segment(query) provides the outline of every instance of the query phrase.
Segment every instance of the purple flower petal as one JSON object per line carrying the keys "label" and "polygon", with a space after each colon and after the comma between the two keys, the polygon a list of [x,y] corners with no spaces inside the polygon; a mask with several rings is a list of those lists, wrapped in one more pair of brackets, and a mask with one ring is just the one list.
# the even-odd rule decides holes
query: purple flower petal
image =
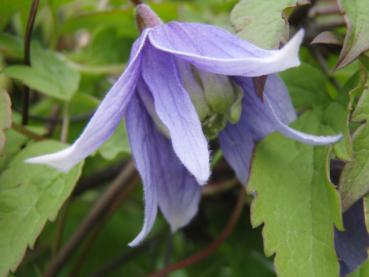
{"label": "purple flower petal", "polygon": [[368,259],[369,235],[365,223],[363,200],[360,200],[352,206],[343,216],[345,231],[341,232],[337,230],[335,232],[335,248],[340,261],[341,269],[341,276],[345,276],[353,271],[365,261]]}
{"label": "purple flower petal", "polygon": [[145,221],[143,229],[133,242],[129,246],[137,245],[148,233],[152,227],[156,216],[157,205],[159,205],[162,212],[169,223],[173,232],[179,228],[187,224],[197,212],[200,199],[201,192],[200,188],[195,179],[183,166],[174,152],[170,141],[158,132],[154,123],[146,111],[142,102],[135,96],[132,100],[127,110],[126,119],[126,124],[133,155],[138,169],[143,180],[146,204]]}
{"label": "purple flower petal", "polygon": [[209,155],[207,141],[203,133],[200,120],[192,103],[189,95],[183,86],[173,57],[157,50],[152,47],[147,47],[145,50],[142,68],[143,78],[151,92],[154,99],[155,109],[161,121],[165,124],[169,131],[174,150],[181,161],[190,173],[194,175],[197,181],[201,184],[205,184],[210,174]]}
{"label": "purple flower petal", "polygon": [[157,184],[160,175],[157,170],[157,164],[158,154],[154,139],[152,139],[153,124],[142,104],[140,103],[137,95],[134,95],[131,100],[127,109],[125,118],[128,137],[132,152],[135,161],[136,167],[140,174],[144,185],[145,211],[145,217],[144,224],[141,231],[132,242],[129,243],[129,246],[136,246],[145,238],[152,228],[156,218],[158,205],[157,190]]}
{"label": "purple flower petal", "polygon": [[299,47],[302,41],[304,33],[303,31],[298,32],[281,50],[264,50],[222,29],[206,24],[174,22],[162,25],[155,27],[149,35],[149,39],[152,45],[159,50],[172,54],[189,62],[201,69],[209,72],[226,75],[232,75],[254,77],[279,72],[289,68],[298,66],[300,64],[298,56]]}
{"label": "purple flower petal", "polygon": [[126,107],[135,89],[141,67],[141,51],[144,45],[149,32],[145,31],[136,42],[135,51],[130,62],[125,71],[119,78],[107,94],[96,111],[81,135],[70,147],[58,152],[28,159],[26,163],[45,164],[65,172],[69,170],[75,165],[93,152],[107,139],[111,136],[119,123]]}
{"label": "purple flower petal", "polygon": [[236,82],[243,88],[245,92],[243,106],[243,112],[248,119],[248,123],[253,136],[255,140],[259,140],[268,134],[274,131],[278,131],[287,137],[294,139],[301,142],[313,145],[321,145],[334,143],[338,141],[342,138],[342,135],[330,136],[317,136],[304,133],[290,128],[287,124],[291,122],[295,117],[290,99],[287,90],[280,79],[274,75],[268,76],[268,78],[265,86],[263,102],[257,95],[251,79],[247,78],[235,78]]}
{"label": "purple flower petal", "polygon": [[248,127],[247,121],[247,117],[242,113],[240,121],[236,124],[228,124],[224,130],[220,133],[219,137],[220,145],[223,151],[224,157],[235,172],[238,178],[242,185],[246,185],[248,179],[252,157],[254,146],[254,142]]}

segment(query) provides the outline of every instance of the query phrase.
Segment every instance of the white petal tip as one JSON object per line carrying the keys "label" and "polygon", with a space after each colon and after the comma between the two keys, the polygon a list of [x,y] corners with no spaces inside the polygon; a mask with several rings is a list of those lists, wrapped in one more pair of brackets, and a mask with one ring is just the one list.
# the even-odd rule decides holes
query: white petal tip
{"label": "white petal tip", "polygon": [[207,185],[209,177],[210,177],[210,174],[202,176],[199,177],[196,177],[196,180],[200,186],[204,186]]}
{"label": "white petal tip", "polygon": [[76,165],[80,160],[78,159],[73,158],[73,150],[72,146],[58,152],[30,158],[26,159],[25,162],[31,164],[39,164],[46,165],[50,167],[54,168],[62,172],[66,173]]}
{"label": "white petal tip", "polygon": [[334,144],[338,142],[343,139],[343,135],[341,134],[333,136],[322,137],[327,140],[326,144]]}
{"label": "white petal tip", "polygon": [[279,59],[283,60],[285,61],[285,65],[281,68],[282,70],[290,68],[299,66],[301,63],[299,57],[299,52],[300,46],[303,40],[305,31],[302,29],[295,34],[285,46],[281,49]]}
{"label": "white petal tip", "polygon": [[134,240],[129,243],[128,242],[128,246],[134,248],[132,247],[136,247],[138,246],[142,243],[146,236],[147,235],[143,236],[139,234]]}
{"label": "white petal tip", "polygon": [[127,245],[132,248],[137,246],[141,243],[137,242],[139,243],[135,242],[132,242]]}
{"label": "white petal tip", "polygon": [[43,156],[42,156],[31,158],[24,160],[24,162],[30,164],[34,164],[45,165],[53,168],[65,173],[66,173],[72,168],[69,166],[67,167],[56,163],[51,161],[46,157],[47,155]]}
{"label": "white petal tip", "polygon": [[327,145],[334,144],[340,141],[343,137],[343,135],[341,134],[333,136],[320,136],[310,135],[302,133],[300,133],[299,137],[293,136],[292,138],[303,143],[319,146],[320,145]]}

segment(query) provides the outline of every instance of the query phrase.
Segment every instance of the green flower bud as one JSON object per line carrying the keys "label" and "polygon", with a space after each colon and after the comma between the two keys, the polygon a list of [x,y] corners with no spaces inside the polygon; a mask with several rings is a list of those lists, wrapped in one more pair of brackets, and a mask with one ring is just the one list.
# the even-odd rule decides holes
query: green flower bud
{"label": "green flower bud", "polygon": [[242,109],[242,103],[243,91],[228,77],[201,71],[195,68],[188,63],[179,60],[177,62],[179,70],[184,86],[189,94],[198,114],[202,124],[204,132],[208,138],[215,138],[221,130],[226,126],[227,122],[234,124],[239,121]]}

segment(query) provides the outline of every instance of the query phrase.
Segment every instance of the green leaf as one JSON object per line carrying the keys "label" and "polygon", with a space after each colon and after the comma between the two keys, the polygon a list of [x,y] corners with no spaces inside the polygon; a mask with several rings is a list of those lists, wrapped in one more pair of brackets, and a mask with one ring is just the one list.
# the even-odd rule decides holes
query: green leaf
{"label": "green leaf", "polygon": [[108,160],[112,160],[118,156],[118,154],[123,153],[129,154],[130,152],[130,147],[128,142],[128,138],[126,132],[125,126],[123,122],[119,124],[113,135],[99,148],[99,152],[103,158]]}
{"label": "green leaf", "polygon": [[48,96],[68,102],[77,90],[79,86],[80,75],[78,71],[70,67],[60,54],[57,54],[51,51],[43,49],[37,44],[32,44],[32,65],[31,67],[23,65],[15,65],[6,67],[3,72],[10,77],[18,80],[35,90]]}
{"label": "green leaf", "polygon": [[94,12],[76,16],[68,19],[64,23],[61,28],[61,32],[62,34],[75,32],[80,29],[91,30],[102,26],[107,27],[115,27],[117,28],[122,32],[120,33],[130,37],[136,37],[138,34],[137,28],[135,26],[134,12],[130,9],[124,10],[117,9],[115,10]]}
{"label": "green leaf", "polygon": [[345,15],[347,30],[345,38],[343,47],[340,54],[339,60],[337,64],[337,68],[341,68],[352,62],[355,59],[362,53],[369,49],[369,38],[367,30],[369,23],[369,0],[339,0],[340,7],[342,11]]}
{"label": "green leaf", "polygon": [[354,159],[346,164],[341,174],[339,188],[341,194],[343,210],[347,210],[352,204],[369,192],[369,126],[368,122],[369,118],[369,89],[366,89],[360,98],[356,108],[352,115],[352,122],[365,122],[359,126],[353,135],[353,155]]}
{"label": "green leaf", "polygon": [[[257,146],[250,177],[248,190],[256,195],[252,203],[252,223],[255,228],[263,223],[264,250],[267,256],[275,255],[274,263],[277,274],[281,277],[288,276],[313,277],[339,276],[339,266],[334,247],[334,224],[342,230],[342,222],[340,210],[340,202],[338,193],[328,179],[329,164],[327,160],[330,152],[326,147],[314,147],[291,140],[276,133],[267,137]],[[303,126],[304,131],[312,133],[323,133],[319,121],[320,115],[315,112],[307,112],[293,126],[298,129]]]}
{"label": "green leaf", "polygon": [[5,144],[6,138],[4,132],[4,130],[10,128],[11,126],[11,102],[9,97],[6,91],[0,89],[0,153],[1,153]]}
{"label": "green leaf", "polygon": [[1,4],[2,8],[0,8],[0,29],[2,29],[8,22],[11,17],[16,13],[20,11],[24,11],[29,9],[30,6],[32,1],[30,0],[15,0],[17,1],[11,0],[1,0]]}
{"label": "green leaf", "polygon": [[315,108],[318,106],[326,106],[330,103],[330,99],[329,95],[327,91],[327,80],[320,70],[311,65],[306,63],[302,63],[302,65],[298,67],[285,71],[280,74],[286,84],[288,88],[294,105],[297,109],[302,110]]}
{"label": "green leaf", "polygon": [[[348,97],[346,93],[341,93],[333,100],[329,93],[330,84],[328,80],[324,75],[322,71],[311,65],[303,62],[299,67],[288,70],[280,74],[288,87],[293,103],[297,110],[302,112],[308,109],[308,110],[315,109],[319,107],[324,110],[324,115],[323,119],[324,123],[332,127],[335,133],[344,133],[344,139],[334,145],[334,152],[339,158],[346,161],[351,159],[352,151],[351,140],[348,125],[349,112],[348,101]],[[356,85],[356,79],[353,85]],[[352,87],[350,86],[349,91]]]}
{"label": "green leaf", "polygon": [[23,57],[23,41],[19,38],[15,36],[5,33],[0,33],[0,52],[5,55],[4,56],[12,58],[22,59]]}
{"label": "green leaf", "polygon": [[[0,172],[4,169],[11,160],[18,152],[22,150],[22,149],[30,139],[22,134],[18,133],[12,129],[10,129],[6,131],[6,142],[2,152],[0,156]],[[1,185],[0,183],[0,187],[1,189]]]}
{"label": "green leaf", "polygon": [[27,248],[32,247],[48,219],[49,220],[54,220],[63,203],[68,197],[72,191],[81,173],[82,163],[77,166],[66,174],[45,166],[28,164],[24,162],[26,158],[59,150],[63,148],[63,144],[53,141],[43,141],[28,146],[23,150],[17,154],[0,176],[0,253],[7,253],[0,258],[0,276],[6,276],[9,270],[14,271],[20,262]]}
{"label": "green leaf", "polygon": [[309,4],[309,0],[281,0],[277,1],[273,0],[266,0],[262,1],[258,0],[242,0],[233,8],[231,15],[231,21],[235,29],[239,36],[263,48],[274,48],[278,47],[280,42],[287,42],[289,34],[287,19],[288,19],[287,9],[295,7],[297,5]]}

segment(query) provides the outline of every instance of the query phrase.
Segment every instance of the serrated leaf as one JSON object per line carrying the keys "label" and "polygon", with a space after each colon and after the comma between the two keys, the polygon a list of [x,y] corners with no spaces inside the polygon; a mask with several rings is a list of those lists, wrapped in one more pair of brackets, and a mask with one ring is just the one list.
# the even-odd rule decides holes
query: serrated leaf
{"label": "serrated leaf", "polygon": [[32,44],[32,65],[31,67],[23,65],[15,65],[6,67],[3,72],[10,77],[18,80],[35,90],[48,96],[68,102],[77,90],[79,86],[80,75],[78,71],[70,67],[61,57],[61,56],[53,52],[42,48],[37,44]]}
{"label": "serrated leaf", "polygon": [[45,166],[29,164],[23,162],[26,158],[59,150],[63,148],[63,144],[55,141],[43,141],[28,146],[23,150],[17,154],[0,176],[0,253],[2,253],[0,261],[0,276],[6,276],[9,270],[14,271],[20,262],[27,248],[32,247],[41,231],[47,220],[54,220],[63,203],[68,197],[72,191],[81,173],[82,163],[77,166],[66,174]]}
{"label": "serrated leaf", "polygon": [[120,153],[124,153],[129,154],[130,152],[130,147],[128,142],[128,138],[126,132],[125,125],[123,123],[119,124],[113,135],[99,148],[99,152],[103,158],[108,160],[112,160],[117,157]]}
{"label": "serrated leaf", "polygon": [[367,121],[369,120],[369,89],[366,89],[361,96],[355,110],[352,115],[352,122],[365,122],[359,127],[358,127],[353,136],[353,155],[354,159],[346,164],[341,174],[339,188],[342,200],[342,207],[344,211],[348,209],[351,206],[359,199],[369,192],[369,125]]}
{"label": "serrated leaf", "polygon": [[235,29],[239,36],[263,48],[274,48],[278,47],[280,42],[286,42],[288,39],[288,29],[286,9],[294,7],[297,5],[309,4],[309,0],[281,0],[277,1],[273,0],[266,0],[262,1],[258,0],[241,0],[234,8],[231,13],[231,21]]}
{"label": "serrated leaf", "polygon": [[0,153],[1,153],[5,144],[6,138],[4,133],[4,129],[5,130],[11,127],[11,102],[9,97],[6,91],[0,89]]}
{"label": "serrated leaf", "polygon": [[[286,138],[276,133],[267,137],[257,146],[250,177],[248,191],[253,192],[256,196],[252,203],[252,223],[255,228],[263,223],[264,250],[267,256],[275,255],[274,263],[277,274],[281,277],[288,276],[313,277],[339,276],[339,266],[334,247],[334,225],[342,228],[338,193],[328,179],[328,164],[327,160],[329,151],[326,147],[312,147]],[[298,128],[303,126],[304,130],[311,133],[319,133],[320,129],[319,120],[320,116],[313,112],[307,112],[293,126]]]}
{"label": "serrated leaf", "polygon": [[369,49],[369,38],[367,30],[369,23],[369,0],[339,0],[338,2],[340,6],[341,11],[345,14],[345,19],[347,27],[347,32],[345,38],[343,47],[340,54],[339,60],[337,64],[337,68],[341,68],[352,62],[355,59],[362,53]]}

